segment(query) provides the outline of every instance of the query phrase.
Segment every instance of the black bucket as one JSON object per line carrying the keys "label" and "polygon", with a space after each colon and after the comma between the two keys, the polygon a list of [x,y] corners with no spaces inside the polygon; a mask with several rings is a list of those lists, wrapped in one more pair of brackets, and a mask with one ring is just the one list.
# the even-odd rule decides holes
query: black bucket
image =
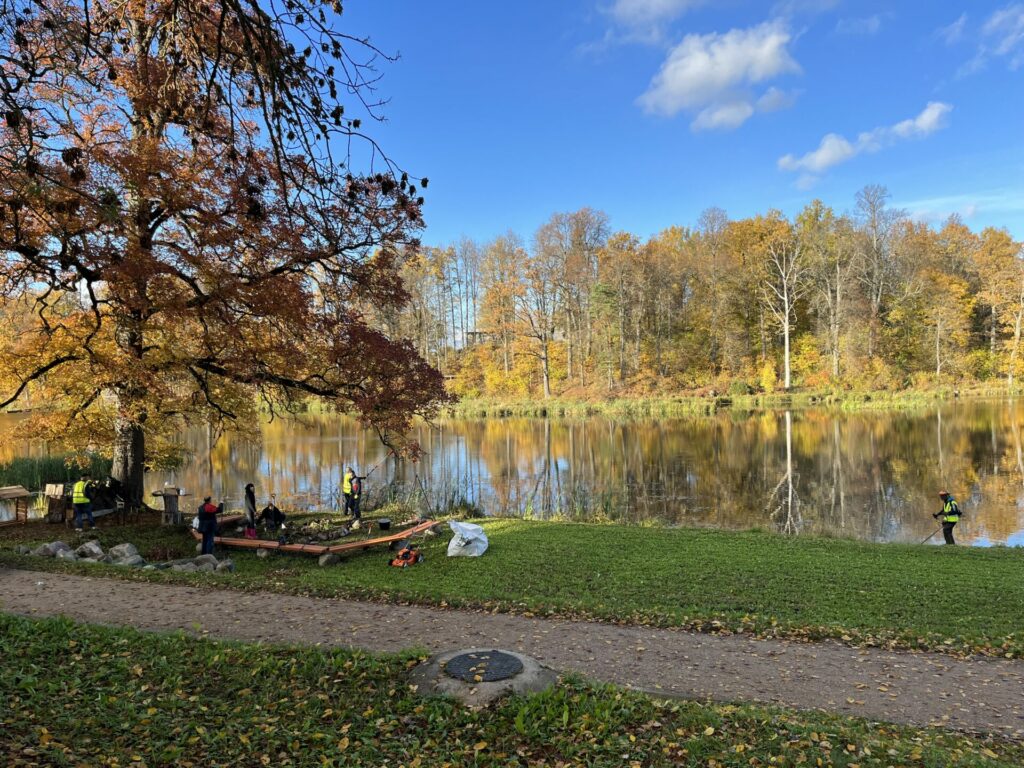
{"label": "black bucket", "polygon": [[382,518],[378,520],[378,525],[380,530],[385,531],[390,529],[391,523],[390,519],[386,518]]}

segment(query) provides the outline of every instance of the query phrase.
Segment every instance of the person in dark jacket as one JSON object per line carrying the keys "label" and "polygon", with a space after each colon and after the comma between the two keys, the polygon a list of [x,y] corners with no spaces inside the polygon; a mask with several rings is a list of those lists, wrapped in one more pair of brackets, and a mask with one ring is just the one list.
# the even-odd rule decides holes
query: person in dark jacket
{"label": "person in dark jacket", "polygon": [[244,493],[245,517],[245,538],[256,538],[256,505],[254,484],[250,483],[245,486]]}
{"label": "person in dark jacket", "polygon": [[211,497],[207,496],[198,510],[199,526],[198,530],[202,535],[202,541],[201,554],[213,554],[214,542],[217,530],[217,521],[216,516],[223,512],[223,502],[218,507],[212,504]]}
{"label": "person in dark jacket", "polygon": [[260,512],[260,518],[268,529],[275,530],[282,526],[285,522],[287,516],[275,504],[276,497],[272,495],[268,505]]}

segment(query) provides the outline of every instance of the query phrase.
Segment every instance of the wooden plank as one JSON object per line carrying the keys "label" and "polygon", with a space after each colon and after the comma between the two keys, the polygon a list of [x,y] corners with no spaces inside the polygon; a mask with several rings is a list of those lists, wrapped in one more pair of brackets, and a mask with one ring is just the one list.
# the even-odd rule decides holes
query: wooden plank
{"label": "wooden plank", "polygon": [[[214,540],[215,544],[242,549],[261,549],[308,554],[317,556],[330,553],[337,554],[367,549],[401,540],[426,530],[437,523],[432,520],[425,520],[409,528],[403,529],[387,536],[349,542],[339,545],[283,544],[277,541],[216,536]],[[218,521],[221,525],[240,520],[241,516],[234,518],[228,518]],[[193,538],[202,540],[202,534],[190,528]]]}

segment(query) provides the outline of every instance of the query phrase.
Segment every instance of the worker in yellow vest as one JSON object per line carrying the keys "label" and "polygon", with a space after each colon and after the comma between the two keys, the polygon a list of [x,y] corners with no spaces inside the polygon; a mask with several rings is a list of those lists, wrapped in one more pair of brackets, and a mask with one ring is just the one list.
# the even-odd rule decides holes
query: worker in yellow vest
{"label": "worker in yellow vest", "polygon": [[957,501],[946,491],[940,491],[939,497],[943,505],[941,510],[932,516],[941,521],[944,538],[947,545],[954,545],[953,529],[959,521],[961,513]]}
{"label": "worker in yellow vest", "polygon": [[95,530],[96,526],[92,512],[90,475],[85,472],[73,486],[72,495],[72,500],[74,512],[74,523],[76,531],[82,532],[84,523],[83,517],[87,517],[91,529]]}
{"label": "worker in yellow vest", "polygon": [[[353,469],[349,465],[343,477],[342,491],[344,499],[344,508],[345,514],[351,514],[353,518],[353,523],[359,523],[361,515],[360,508],[360,497],[362,489],[361,482],[363,478],[356,475]],[[357,524],[352,527],[358,527]]]}

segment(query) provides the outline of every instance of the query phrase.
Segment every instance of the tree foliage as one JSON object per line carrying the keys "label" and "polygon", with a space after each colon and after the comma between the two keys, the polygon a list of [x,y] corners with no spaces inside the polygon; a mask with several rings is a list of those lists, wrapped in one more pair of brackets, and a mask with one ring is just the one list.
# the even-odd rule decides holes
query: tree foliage
{"label": "tree foliage", "polygon": [[152,0],[122,4],[103,0],[0,0],[0,103],[0,295],[30,305],[31,313],[12,313],[0,343],[2,405],[39,389],[55,407],[33,425],[41,434],[60,434],[77,444],[114,445],[114,474],[127,482],[134,501],[140,500],[142,463],[189,417],[227,421],[252,417],[258,402],[277,413],[312,395],[356,412],[388,441],[397,441],[415,413],[430,413],[443,396],[441,380],[410,343],[393,338],[368,319],[368,308],[403,308],[410,297],[399,274],[422,223],[419,189],[362,131],[360,119],[346,117],[344,97],[374,112],[375,47],[340,30],[340,3],[292,0],[281,6],[250,0]]}

